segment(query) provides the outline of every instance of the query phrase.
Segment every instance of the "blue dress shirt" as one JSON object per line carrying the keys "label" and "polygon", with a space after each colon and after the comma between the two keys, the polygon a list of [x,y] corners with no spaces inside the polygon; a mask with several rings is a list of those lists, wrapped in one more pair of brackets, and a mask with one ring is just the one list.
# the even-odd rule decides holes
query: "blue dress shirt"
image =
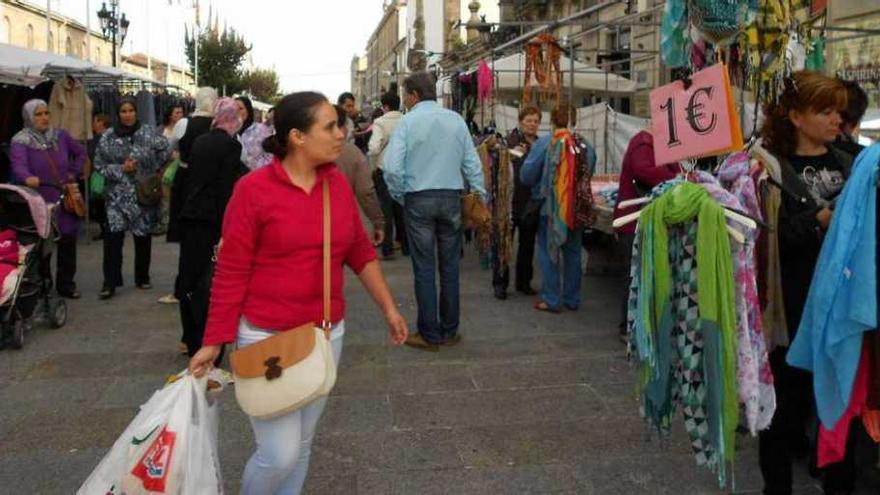
{"label": "blue dress shirt", "polygon": [[426,100],[418,103],[401,119],[386,148],[383,165],[383,176],[392,197],[401,204],[405,194],[428,190],[464,190],[466,179],[471,190],[479,193],[485,201],[486,194],[481,163],[466,124],[459,114],[441,107],[436,101]]}

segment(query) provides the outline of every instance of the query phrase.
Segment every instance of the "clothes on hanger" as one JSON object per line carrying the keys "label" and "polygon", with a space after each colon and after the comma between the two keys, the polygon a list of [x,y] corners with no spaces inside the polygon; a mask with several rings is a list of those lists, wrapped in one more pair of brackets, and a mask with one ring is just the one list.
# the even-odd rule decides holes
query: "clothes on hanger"
{"label": "clothes on hanger", "polygon": [[82,82],[71,77],[67,76],[56,82],[53,88],[48,102],[50,114],[51,125],[56,128],[64,129],[76,140],[84,141],[92,138],[92,121],[93,104],[86,91]]}
{"label": "clothes on hanger", "polygon": [[697,463],[717,470],[720,484],[725,486],[734,454],[734,437],[738,416],[738,403],[736,377],[736,316],[733,261],[723,208],[699,185],[676,179],[660,185],[651,194],[657,198],[643,208],[634,243],[629,321],[634,351],[642,365],[643,412],[647,421],[662,432],[668,433],[677,407],[681,407]]}

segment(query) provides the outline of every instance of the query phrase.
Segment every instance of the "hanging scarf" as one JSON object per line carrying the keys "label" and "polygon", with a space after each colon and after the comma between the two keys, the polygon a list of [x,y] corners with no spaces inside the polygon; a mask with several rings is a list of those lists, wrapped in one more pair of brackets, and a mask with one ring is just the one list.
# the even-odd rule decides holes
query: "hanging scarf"
{"label": "hanging scarf", "polygon": [[478,81],[478,98],[481,102],[492,98],[494,77],[491,69],[485,60],[481,60],[479,64],[477,73]]}
{"label": "hanging scarf", "polygon": [[228,135],[233,136],[242,128],[242,121],[239,114],[238,105],[235,99],[227,97],[223,97],[218,100],[214,109],[214,118],[211,125],[212,129],[216,128],[225,131]]}
{"label": "hanging scarf", "polygon": [[58,134],[57,130],[50,126],[46,131],[39,131],[34,128],[34,116],[37,110],[41,107],[49,108],[47,104],[44,100],[38,99],[31,99],[24,104],[22,108],[22,116],[25,127],[13,136],[12,142],[24,145],[31,149],[44,150],[55,149],[58,144]]}
{"label": "hanging scarf", "polygon": [[[723,208],[711,199],[707,191],[699,185],[682,182],[642,209],[639,227],[643,239],[641,284],[648,284],[652,292],[638,317],[655,342],[662,343],[668,339],[670,321],[668,315],[672,281],[668,248],[669,244],[668,225],[681,223],[697,219],[697,265],[698,307],[700,319],[715,325],[704,326],[704,339],[706,346],[707,383],[713,388],[709,398],[710,416],[717,416],[720,420],[709,434],[718,439],[719,479],[724,483],[727,464],[732,462],[734,455],[734,437],[738,419],[738,404],[736,382],[735,304],[732,259]],[[667,345],[657,345],[655,349],[658,365],[651,373],[655,376],[662,376],[670,371],[661,365],[672,361],[672,347]]]}
{"label": "hanging scarf", "polygon": [[541,180],[541,192],[546,199],[542,208],[542,215],[547,217],[548,227],[548,249],[552,256],[558,257],[560,248],[567,240],[569,230],[575,228],[575,208],[576,160],[573,135],[566,129],[561,129],[555,131],[548,148],[545,160],[544,172]]}
{"label": "hanging scarf", "polygon": [[[114,133],[117,137],[131,137],[139,129],[141,125],[140,121],[136,119],[134,124],[127,126],[123,124],[121,118],[117,119],[117,123],[113,125]],[[135,110],[137,113],[137,103],[135,98],[131,96],[123,96],[120,100],[117,109],[117,117],[118,117],[121,112],[122,107],[127,104],[130,104]]]}

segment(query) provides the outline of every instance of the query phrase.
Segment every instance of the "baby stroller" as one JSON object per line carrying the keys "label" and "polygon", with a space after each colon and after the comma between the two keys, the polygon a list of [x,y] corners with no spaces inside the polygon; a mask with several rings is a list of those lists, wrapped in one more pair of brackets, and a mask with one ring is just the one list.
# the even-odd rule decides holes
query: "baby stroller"
{"label": "baby stroller", "polygon": [[24,187],[0,183],[0,276],[2,276],[0,298],[0,347],[7,345],[19,350],[23,345],[25,329],[30,327],[39,307],[52,328],[59,328],[65,324],[67,317],[66,301],[52,294],[52,280],[50,263],[57,239],[57,231],[52,220],[57,203],[49,206],[37,191]]}

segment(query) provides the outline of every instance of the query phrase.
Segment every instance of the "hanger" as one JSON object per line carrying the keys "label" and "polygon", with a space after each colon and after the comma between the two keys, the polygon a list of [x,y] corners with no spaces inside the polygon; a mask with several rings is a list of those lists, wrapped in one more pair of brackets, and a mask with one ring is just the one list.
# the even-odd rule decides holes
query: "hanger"
{"label": "hanger", "polygon": [[[723,212],[725,217],[735,221],[752,230],[757,229],[758,225],[755,220],[738,212],[723,208]],[[640,217],[642,210],[640,210],[615,219],[612,223],[613,228],[619,228],[635,221]],[[742,233],[728,225],[725,225],[731,237],[742,245],[746,241],[745,237]],[[643,203],[649,202],[654,198],[638,198]]]}

